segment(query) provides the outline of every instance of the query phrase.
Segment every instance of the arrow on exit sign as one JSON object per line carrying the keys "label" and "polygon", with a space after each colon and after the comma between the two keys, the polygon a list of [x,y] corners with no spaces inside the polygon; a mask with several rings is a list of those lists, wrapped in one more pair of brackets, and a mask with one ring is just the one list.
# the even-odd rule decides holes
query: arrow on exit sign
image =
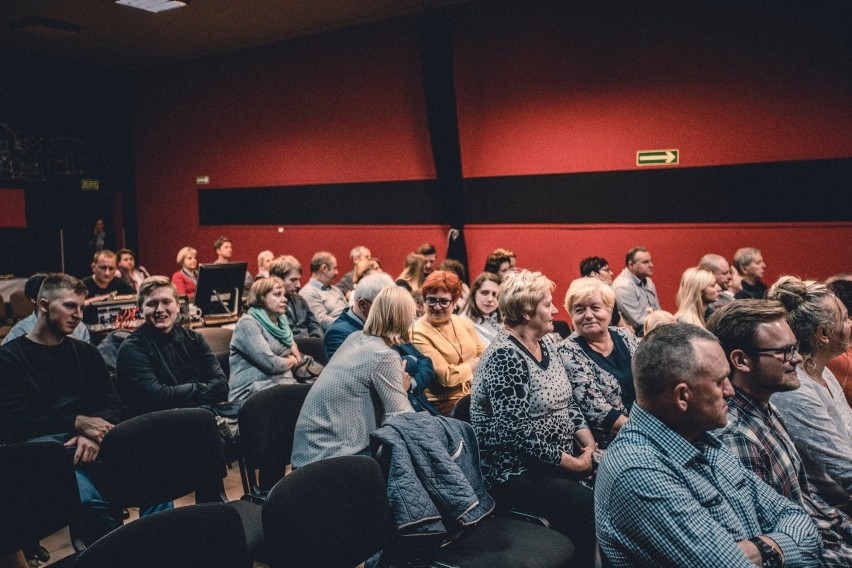
{"label": "arrow on exit sign", "polygon": [[679,163],[679,151],[676,149],[670,149],[668,150],[637,151],[636,166],[662,165],[673,165]]}

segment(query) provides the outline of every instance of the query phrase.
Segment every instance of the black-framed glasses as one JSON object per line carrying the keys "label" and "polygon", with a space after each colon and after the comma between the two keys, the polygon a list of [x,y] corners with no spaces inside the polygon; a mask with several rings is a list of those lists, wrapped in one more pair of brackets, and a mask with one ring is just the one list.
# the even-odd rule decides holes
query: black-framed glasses
{"label": "black-framed glasses", "polygon": [[429,307],[434,307],[439,304],[441,308],[447,308],[452,303],[452,299],[443,298],[439,298],[431,296],[424,297],[424,301]]}
{"label": "black-framed glasses", "polygon": [[790,345],[778,348],[754,349],[753,352],[759,355],[762,354],[779,355],[783,355],[783,362],[788,362],[799,352],[799,342]]}

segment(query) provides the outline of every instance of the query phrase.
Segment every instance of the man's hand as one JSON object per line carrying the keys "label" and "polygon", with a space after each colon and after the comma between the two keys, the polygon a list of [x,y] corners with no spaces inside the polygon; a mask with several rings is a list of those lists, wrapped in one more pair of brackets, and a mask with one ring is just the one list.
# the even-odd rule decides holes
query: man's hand
{"label": "man's hand", "polygon": [[97,417],[90,417],[82,415],[78,415],[75,420],[74,428],[78,433],[95,442],[100,445],[105,434],[114,427],[112,424],[101,418]]}
{"label": "man's hand", "polygon": [[743,540],[741,541],[737,541],[737,544],[742,550],[750,561],[759,566],[763,566],[763,560],[760,551],[755,544],[748,540]]}
{"label": "man's hand", "polygon": [[95,442],[84,436],[80,435],[72,438],[65,443],[64,446],[69,447],[76,446],[76,450],[73,459],[74,464],[90,462],[95,460],[99,452],[99,445]]}

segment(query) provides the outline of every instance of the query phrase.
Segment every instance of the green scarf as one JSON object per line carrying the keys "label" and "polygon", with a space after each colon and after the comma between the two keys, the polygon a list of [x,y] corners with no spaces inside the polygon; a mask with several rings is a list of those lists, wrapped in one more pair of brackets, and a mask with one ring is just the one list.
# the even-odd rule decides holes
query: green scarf
{"label": "green scarf", "polygon": [[279,316],[277,323],[273,323],[264,309],[253,307],[248,309],[248,313],[258,321],[262,326],[265,329],[283,344],[288,347],[292,346],[293,338],[291,330],[284,315]]}

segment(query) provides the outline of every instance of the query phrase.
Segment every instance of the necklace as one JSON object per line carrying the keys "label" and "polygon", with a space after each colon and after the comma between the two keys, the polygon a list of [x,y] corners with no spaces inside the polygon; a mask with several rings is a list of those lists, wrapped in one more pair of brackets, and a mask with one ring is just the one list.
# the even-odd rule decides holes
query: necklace
{"label": "necklace", "polygon": [[452,318],[450,318],[450,322],[458,347],[452,342],[450,338],[445,335],[438,326],[436,326],[430,321],[430,325],[447,341],[458,356],[458,363],[459,365],[463,363],[463,359],[462,354],[463,349],[459,338],[456,332]]}

